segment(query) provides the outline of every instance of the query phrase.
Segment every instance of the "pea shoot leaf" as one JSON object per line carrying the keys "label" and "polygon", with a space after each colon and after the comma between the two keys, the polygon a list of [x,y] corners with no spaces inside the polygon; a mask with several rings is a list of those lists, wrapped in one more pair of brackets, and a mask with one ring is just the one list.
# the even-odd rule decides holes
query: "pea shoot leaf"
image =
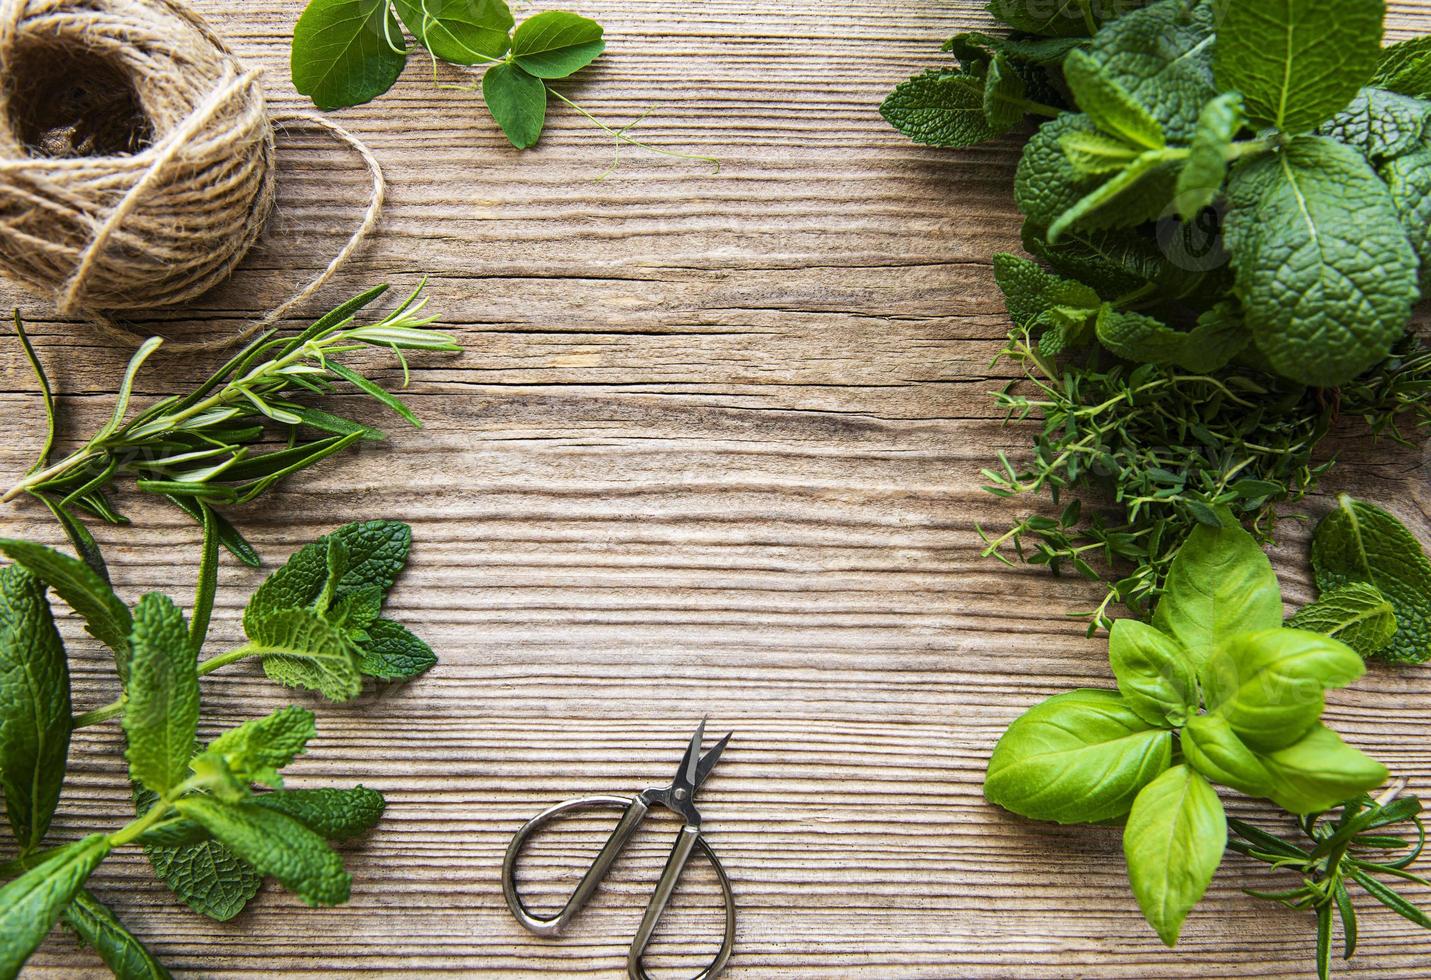
{"label": "pea shoot leaf", "polygon": [[511,57],[514,64],[532,76],[545,79],[563,78],[588,65],[604,51],[603,28],[596,21],[565,11],[544,11],[523,21],[514,31],[511,41]]}
{"label": "pea shoot leaf", "polygon": [[509,44],[509,33],[515,21],[505,0],[393,0],[393,4],[407,29],[434,56],[450,63],[464,65],[487,63],[506,55]]}
{"label": "pea shoot leaf", "polygon": [[329,110],[366,103],[387,91],[396,81],[405,64],[407,55],[400,26],[387,0],[311,0],[295,26],[291,54],[291,79],[298,92],[309,97],[321,109]]}
{"label": "pea shoot leaf", "polygon": [[512,145],[519,149],[529,148],[539,140],[544,127],[547,103],[547,90],[543,81],[514,64],[498,64],[487,70],[482,79],[482,94],[489,111]]}
{"label": "pea shoot leaf", "polygon": [[1394,605],[1372,584],[1361,582],[1350,582],[1323,594],[1314,602],[1300,609],[1287,623],[1290,627],[1322,633],[1347,644],[1364,658],[1371,656],[1391,642],[1397,628]]}

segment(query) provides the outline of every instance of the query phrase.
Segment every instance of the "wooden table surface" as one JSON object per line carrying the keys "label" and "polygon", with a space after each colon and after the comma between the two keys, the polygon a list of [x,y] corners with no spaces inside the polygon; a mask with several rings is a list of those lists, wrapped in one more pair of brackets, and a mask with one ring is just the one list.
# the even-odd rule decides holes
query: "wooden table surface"
{"label": "wooden table surface", "polygon": [[[622,124],[653,107],[639,131],[656,145],[720,156],[722,172],[632,151],[606,180],[610,141],[570,111],[557,108],[539,149],[515,153],[470,95],[437,88],[418,57],[391,94],[333,117],[368,141],[390,179],[389,205],[376,238],[322,297],[330,303],[377,280],[407,287],[428,273],[433,307],[467,347],[460,357],[416,357],[410,399],[428,426],[294,480],[237,517],[270,562],[344,520],[383,516],[412,522],[416,545],[393,606],[440,654],[424,678],[337,706],[270,684],[250,662],[204,680],[206,726],[227,726],[293,700],[317,710],[320,735],[292,771],[291,786],[364,783],[388,794],[387,816],[367,839],[344,849],[355,883],[349,905],[315,912],[271,883],[238,919],[221,925],[189,913],[128,849],[106,862],[92,884],[175,972],[210,976],[363,974],[616,977],[673,825],[649,831],[565,940],[539,940],[521,931],[504,908],[498,875],[504,846],[523,818],[567,796],[631,791],[666,778],[697,720],[736,736],[701,800],[709,835],[733,878],[741,919],[730,977],[1232,977],[1311,976],[1312,921],[1241,895],[1240,886],[1271,883],[1232,855],[1172,952],[1144,924],[1126,884],[1118,830],[1034,826],[982,801],[982,771],[999,732],[1036,699],[1075,685],[1111,685],[1104,645],[1061,614],[1094,601],[1097,586],[984,560],[974,524],[1006,522],[1025,508],[981,493],[977,471],[998,450],[1025,451],[1027,427],[1003,427],[988,394],[1006,375],[988,366],[1006,329],[989,256],[1017,245],[1013,140],[961,153],[915,147],[881,122],[876,105],[898,79],[942,62],[940,40],[988,21],[974,0],[784,0],[582,0],[572,5],[605,24],[610,52],[566,89],[604,119]],[[361,167],[320,137],[285,138],[281,211],[236,283],[201,304],[203,318],[223,331],[269,308],[336,250],[362,207]],[[1431,669],[1379,669],[1331,702],[1332,724],[1423,792],[1431,791]],[[127,495],[132,529],[98,528],[122,595],[165,589],[187,602],[199,535],[172,510]],[[106,412],[126,351],[8,287],[27,314],[79,435]],[[118,727],[81,731],[54,831],[59,838],[115,826],[129,810]],[[1431,539],[1431,455],[1349,441],[1327,491],[1364,491]],[[242,57],[263,67],[274,108],[301,108],[287,75],[288,38],[302,2],[197,1]],[[1352,974],[1431,977],[1431,934],[1368,906]],[[719,935],[712,874],[690,876],[659,941],[657,961],[689,976]],[[17,349],[0,355],[0,475],[19,475],[40,443],[40,405]],[[544,846],[532,892],[552,905],[605,830],[592,822]],[[77,706],[97,706],[115,694],[109,658],[69,622]],[[97,959],[58,929],[31,963],[32,976],[102,976]],[[237,641],[241,603],[263,574],[225,563],[212,643]],[[1291,602],[1309,598],[1304,527],[1289,521],[1274,559]],[[140,378],[143,398],[175,391],[199,376],[194,358],[171,358]],[[60,540],[36,505],[0,509],[0,533]],[[1431,30],[1431,1],[1392,3],[1392,34]]]}

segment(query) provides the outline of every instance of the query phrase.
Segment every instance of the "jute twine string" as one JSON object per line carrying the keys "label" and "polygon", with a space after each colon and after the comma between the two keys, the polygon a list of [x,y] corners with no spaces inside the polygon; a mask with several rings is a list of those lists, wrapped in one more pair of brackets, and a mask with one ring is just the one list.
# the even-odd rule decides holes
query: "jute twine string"
{"label": "jute twine string", "polygon": [[[319,291],[360,245],[379,219],[386,189],[378,162],[353,134],[322,118],[300,113],[268,115],[257,71],[244,68],[204,20],[178,0],[0,0],[0,269],[54,300],[60,315],[84,315],[109,335],[132,345],[144,336],[118,321],[114,314],[172,306],[195,298],[227,279],[258,237],[274,206],[276,157],[273,122],[330,132],[362,158],[372,178],[372,192],[362,222],[331,262],[291,298],[238,333],[213,340],[165,344],[169,351],[199,351],[231,346],[253,336]],[[40,82],[46,88],[84,87],[86,80],[65,77],[66,65],[81,75],[90,68],[104,76],[87,81],[106,100],[94,133],[60,132],[57,153],[48,137],[20,131],[27,106],[23,75],[27,65],[57,74]]]}

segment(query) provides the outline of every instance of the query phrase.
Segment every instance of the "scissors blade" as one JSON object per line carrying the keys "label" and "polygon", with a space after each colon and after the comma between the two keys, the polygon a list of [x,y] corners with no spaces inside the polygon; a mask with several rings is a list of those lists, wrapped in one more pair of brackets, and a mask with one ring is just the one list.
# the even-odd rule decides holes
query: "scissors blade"
{"label": "scissors blade", "polygon": [[710,774],[732,736],[733,732],[725,736],[700,758],[693,783],[694,787],[699,788]]}
{"label": "scissors blade", "polygon": [[703,718],[692,737],[678,767],[676,782],[684,784],[693,788],[697,785],[697,772],[700,759],[699,754],[705,727],[705,719]]}

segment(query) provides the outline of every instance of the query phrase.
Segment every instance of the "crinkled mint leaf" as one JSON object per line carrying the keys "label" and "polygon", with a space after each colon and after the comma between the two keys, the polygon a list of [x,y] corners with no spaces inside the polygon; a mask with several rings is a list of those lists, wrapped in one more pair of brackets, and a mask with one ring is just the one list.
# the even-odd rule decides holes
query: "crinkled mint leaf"
{"label": "crinkled mint leaf", "polygon": [[63,912],[63,920],[87,944],[93,948],[118,980],[170,980],[170,973],[123,924],[108,907],[85,889],[80,889]]}
{"label": "crinkled mint leaf", "polygon": [[329,841],[342,841],[358,836],[376,825],[386,806],[382,793],[360,786],[350,789],[326,788],[275,791],[251,797],[250,803],[290,816]]}
{"label": "crinkled mint leaf", "polygon": [[196,655],[183,614],[167,596],[150,592],[136,605],[131,636],[131,662],[122,721],[127,743],[125,751],[132,779],[155,793],[163,795],[187,779],[199,717],[200,697]]}
{"label": "crinkled mint leaf", "polygon": [[358,668],[362,675],[386,680],[405,679],[422,674],[436,663],[436,657],[429,645],[398,623],[387,619],[378,619],[367,628],[366,639],[358,643]]}
{"label": "crinkled mint leaf", "polygon": [[1171,142],[1185,143],[1193,138],[1203,106],[1221,91],[1212,82],[1213,17],[1210,3],[1189,3],[1184,0],[1161,0],[1113,21],[1095,36],[1088,50],[1089,57],[1157,119]]}
{"label": "crinkled mint leaf", "polygon": [[276,610],[307,607],[317,602],[324,593],[329,577],[329,540],[336,540],[344,549],[345,571],[329,589],[330,602],[337,603],[354,591],[373,586],[385,593],[392,586],[405,564],[411,544],[411,528],[399,521],[373,520],[348,524],[298,550],[260,586],[250,599],[244,613],[246,632],[251,619],[260,618]]}
{"label": "crinkled mint leaf", "polygon": [[1397,629],[1394,604],[1373,585],[1361,582],[1350,582],[1323,594],[1314,602],[1303,607],[1286,623],[1289,627],[1318,632],[1339,640],[1358,652],[1365,659],[1389,644]]}
{"label": "crinkled mint leaf", "polygon": [[203,751],[200,755],[221,757],[229,772],[240,782],[261,782],[273,786],[282,785],[277,773],[305,750],[306,743],[315,735],[314,713],[300,707],[286,706],[263,718],[251,720],[220,734]]}
{"label": "crinkled mint leaf", "polygon": [[1129,311],[1120,311],[1105,303],[1096,320],[1097,337],[1106,349],[1119,356],[1134,362],[1173,365],[1195,373],[1207,373],[1225,366],[1250,342],[1250,334],[1233,304],[1223,304],[1204,314],[1196,327],[1189,331],[1175,330],[1153,317]]}
{"label": "crinkled mint leaf", "polygon": [[1274,126],[1288,135],[1309,132],[1347,106],[1374,74],[1379,59],[1385,9],[1384,0],[1217,0],[1214,6],[1217,20],[1217,40],[1214,63],[1218,89],[1243,93],[1249,118],[1260,124]]}
{"label": "crinkled mint leaf", "polygon": [[900,83],[881,103],[880,112],[886,121],[915,142],[942,147],[965,147],[980,144],[998,136],[1008,129],[992,125],[985,113],[985,78],[968,74],[935,68]]}
{"label": "crinkled mint leaf", "polygon": [[262,876],[217,840],[207,840],[179,847],[146,846],[145,851],[157,876],[193,911],[218,921],[228,921],[238,914],[258,891],[262,883]]}
{"label": "crinkled mint leaf", "polygon": [[1147,0],[1060,0],[1056,3],[1045,0],[990,0],[988,8],[992,15],[1016,30],[1032,34],[1058,37],[1071,36],[1087,36],[1101,24],[1142,6]]}
{"label": "crinkled mint leaf", "polygon": [[965,32],[952,37],[942,45],[942,50],[954,53],[966,68],[971,61],[990,61],[994,54],[1002,54],[1015,61],[1044,66],[1060,64],[1068,52],[1086,41],[1080,37],[1000,37],[981,32]]}
{"label": "crinkled mint leaf", "polygon": [[[1082,175],[1075,170],[1062,145],[1062,140],[1071,133],[1097,135],[1099,130],[1088,115],[1080,113],[1066,113],[1042,125],[1025,146],[1015,178],[1015,201],[1024,215],[1040,227],[1050,228],[1049,239],[1056,242],[1059,236],[1052,234],[1052,226],[1078,207],[1078,227],[1087,230],[1134,226],[1159,216],[1171,199],[1175,175],[1165,168],[1139,166],[1138,181],[1121,181],[1119,187],[1106,190],[1108,184],[1120,178],[1121,174],[1108,180]],[[1102,190],[1096,207],[1090,207],[1086,198]]]}
{"label": "crinkled mint leaf", "polygon": [[295,26],[291,52],[291,79],[298,92],[309,97],[321,109],[329,110],[366,103],[385,92],[395,83],[405,64],[407,54],[400,25],[387,0],[311,0]]}
{"label": "crinkled mint leaf", "polygon": [[505,0],[392,0],[404,24],[419,42],[438,58],[454,64],[470,65],[489,62],[506,54],[514,20]]}
{"label": "crinkled mint leaf", "polygon": [[994,130],[1006,131],[1021,121],[1025,114],[1023,106],[1027,90],[1024,79],[1004,56],[998,55],[991,60],[987,68],[982,105],[985,117]]}
{"label": "crinkled mint leaf", "polygon": [[1372,82],[1375,86],[1419,98],[1431,98],[1431,35],[1424,35],[1391,45],[1381,52]]}
{"label": "crinkled mint leaf", "polygon": [[1414,151],[1387,161],[1380,170],[1380,176],[1386,184],[1397,214],[1419,260],[1419,282],[1422,296],[1431,295],[1431,145],[1426,145]]}
{"label": "crinkled mint leaf", "polygon": [[88,877],[112,849],[104,834],[94,834],[63,848],[0,888],[0,976],[14,978],[28,957],[44,938]]}
{"label": "crinkled mint leaf", "polygon": [[1431,103],[1382,89],[1368,87],[1361,90],[1351,104],[1318,128],[1317,134],[1328,136],[1359,149],[1374,165],[1421,148],[1431,122]]}
{"label": "crinkled mint leaf", "polygon": [[1184,299],[1196,296],[1221,294],[1226,276],[1225,265],[1210,269],[1188,268],[1172,263],[1157,241],[1136,231],[1124,229],[1094,231],[1074,229],[1065,232],[1056,245],[1047,242],[1046,231],[1034,222],[1025,222],[1022,234],[1024,248],[1062,273],[1087,284],[1104,296],[1115,297],[1152,285],[1170,299]]}
{"label": "crinkled mint leaf", "polygon": [[1376,587],[1394,606],[1397,629],[1389,644],[1376,651],[1376,657],[1400,663],[1422,663],[1431,658],[1431,564],[1416,537],[1388,511],[1342,494],[1335,509],[1319,525],[1313,537],[1311,557],[1319,590],[1329,593],[1352,583],[1367,583]]}
{"label": "crinkled mint leaf", "polygon": [[1162,126],[1147,109],[1132,96],[1117,79],[1107,72],[1102,64],[1080,49],[1069,52],[1064,64],[1064,74],[1079,107],[1103,131],[1141,149],[1160,149],[1167,144]]}
{"label": "crinkled mint leaf", "polygon": [[1176,202],[1179,215],[1186,221],[1190,220],[1201,210],[1212,205],[1220,195],[1228,173],[1228,151],[1245,122],[1241,97],[1236,93],[1227,93],[1210,101],[1200,115],[1188,158],[1179,174],[1176,191]]}
{"label": "crinkled mint leaf", "polygon": [[1235,167],[1229,185],[1229,210],[1223,228],[1236,279],[1236,288],[1258,346],[1279,373],[1308,385],[1331,386],[1345,382],[1384,358],[1404,333],[1417,295],[1418,260],[1402,227],[1389,191],[1357,150],[1324,137],[1306,136],[1292,141],[1279,152],[1257,158]]}
{"label": "crinkled mint leaf", "polygon": [[357,666],[354,645],[345,632],[309,608],[277,609],[246,624],[251,649],[261,658],[265,674],[279,683],[318,691],[331,700],[346,701],[358,696],[361,689],[361,678]]}

